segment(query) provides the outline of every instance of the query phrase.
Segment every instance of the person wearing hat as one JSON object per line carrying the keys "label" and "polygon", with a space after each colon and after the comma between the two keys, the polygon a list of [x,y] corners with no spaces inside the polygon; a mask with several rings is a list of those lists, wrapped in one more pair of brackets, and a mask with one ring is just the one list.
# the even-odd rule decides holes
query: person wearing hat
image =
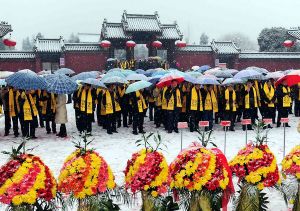
{"label": "person wearing hat", "polygon": [[[262,102],[263,107],[264,105],[264,112],[263,119],[268,118],[276,120],[275,119],[276,114],[275,105],[276,98],[275,93],[275,89],[274,87],[271,79],[268,80],[268,81],[264,83],[263,87],[263,91],[261,96]],[[268,126],[269,128],[273,128],[269,125]]]}
{"label": "person wearing hat", "polygon": [[[281,118],[288,118],[291,102],[290,94],[290,89],[287,85],[286,81],[283,81],[282,84],[278,85],[275,92],[277,100],[277,107],[278,111],[277,122],[277,127],[280,127],[281,125]],[[285,125],[286,127],[290,127],[287,122]]]}
{"label": "person wearing hat", "polygon": [[[242,90],[241,91],[241,96],[243,100],[243,119],[251,119],[252,125],[247,125],[247,129],[249,130],[253,130],[252,126],[255,122],[255,120],[257,116],[258,100],[256,90],[253,86],[253,82],[252,80],[248,80],[246,84]],[[244,124],[243,126],[243,130],[246,130],[246,126]]]}
{"label": "person wearing hat", "polygon": [[171,87],[170,85],[165,91],[164,96],[165,100],[166,118],[166,125],[168,133],[172,133],[172,131],[178,133],[178,125],[180,110],[182,109],[182,105],[181,92],[178,86],[178,82],[175,80],[174,79],[171,83]]}
{"label": "person wearing hat", "polygon": [[235,90],[233,89],[233,85],[229,83],[225,91],[224,100],[225,110],[223,116],[223,120],[232,122],[231,123],[230,126],[230,131],[235,131],[234,126],[235,128],[235,120],[237,108],[237,98]]}

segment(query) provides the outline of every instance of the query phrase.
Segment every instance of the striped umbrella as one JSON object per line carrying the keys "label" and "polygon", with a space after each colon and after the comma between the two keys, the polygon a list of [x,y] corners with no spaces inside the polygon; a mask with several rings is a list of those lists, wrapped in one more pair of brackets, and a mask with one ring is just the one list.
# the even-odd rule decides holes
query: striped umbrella
{"label": "striped umbrella", "polygon": [[14,87],[18,89],[27,90],[32,90],[45,89],[47,88],[47,84],[44,78],[42,77],[40,77],[35,73],[31,71],[21,71],[23,72],[18,72],[6,78],[6,81],[8,85]]}
{"label": "striped umbrella", "polygon": [[49,93],[62,94],[70,94],[74,92],[77,88],[78,86],[76,82],[69,77],[63,74],[51,74],[53,75],[48,75],[44,77],[47,83],[47,87],[46,89]]}
{"label": "striped umbrella", "polygon": [[58,69],[56,72],[55,70],[55,74],[58,74],[71,75],[75,73],[74,71],[68,68],[62,68]]}

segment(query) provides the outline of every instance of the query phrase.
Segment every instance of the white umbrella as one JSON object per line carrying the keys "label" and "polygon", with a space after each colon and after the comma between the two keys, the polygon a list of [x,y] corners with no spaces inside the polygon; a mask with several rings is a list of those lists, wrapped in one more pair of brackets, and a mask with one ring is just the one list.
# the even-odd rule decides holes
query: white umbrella
{"label": "white umbrella", "polygon": [[132,75],[128,75],[126,78],[126,80],[131,81],[148,81],[148,77],[147,77],[143,74],[130,74]]}
{"label": "white umbrella", "polygon": [[267,79],[278,79],[284,76],[285,74],[280,71],[275,71],[277,72],[269,72],[266,76]]}
{"label": "white umbrella", "polygon": [[222,84],[222,85],[235,84],[241,84],[245,83],[245,81],[241,79],[229,78],[228,78],[224,80]]}
{"label": "white umbrella", "polygon": [[0,79],[4,79],[8,77],[13,74],[14,74],[14,72],[8,71],[0,71]]}

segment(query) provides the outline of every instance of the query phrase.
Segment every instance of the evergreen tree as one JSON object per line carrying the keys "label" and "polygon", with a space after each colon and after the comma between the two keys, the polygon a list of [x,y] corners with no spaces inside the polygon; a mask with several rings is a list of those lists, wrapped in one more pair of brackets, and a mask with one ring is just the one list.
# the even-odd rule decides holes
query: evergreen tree
{"label": "evergreen tree", "polygon": [[207,45],[209,41],[209,37],[204,33],[202,33],[200,37],[200,45]]}
{"label": "evergreen tree", "polygon": [[236,32],[238,33],[232,33],[226,34],[224,35],[219,38],[221,41],[233,41],[237,46],[243,50],[257,50],[257,47],[254,41],[253,41],[246,35]]}
{"label": "evergreen tree", "polygon": [[77,36],[79,35],[74,35],[74,33],[72,33],[69,38],[68,42],[73,43],[79,43],[80,41],[79,37]]}
{"label": "evergreen tree", "polygon": [[33,43],[34,42],[30,41],[29,37],[25,37],[27,38],[23,39],[22,44],[22,50],[27,51],[29,51],[33,49]]}

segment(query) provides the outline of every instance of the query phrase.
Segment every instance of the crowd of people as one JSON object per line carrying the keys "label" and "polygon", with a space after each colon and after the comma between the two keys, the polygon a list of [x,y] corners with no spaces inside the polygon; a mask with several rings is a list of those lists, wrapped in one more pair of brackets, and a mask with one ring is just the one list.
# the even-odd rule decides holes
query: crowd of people
{"label": "crowd of people", "polygon": [[[253,125],[260,114],[262,118],[272,119],[273,124],[281,126],[280,118],[285,118],[292,113],[292,105],[294,105],[294,116],[300,116],[300,84],[290,88],[284,83],[275,88],[273,79],[264,81],[249,80],[244,84],[221,86],[223,85],[194,85],[187,82],[179,83],[174,79],[169,87],[159,88],[154,85],[148,89],[139,90],[129,94],[125,94],[128,84],[107,84],[107,89],[94,87],[88,84],[79,85],[78,89],[72,94],[73,107],[75,111],[77,130],[82,134],[92,135],[93,121],[106,130],[108,134],[117,133],[118,127],[132,127],[132,134],[145,133],[144,126],[144,119],[148,117],[158,129],[162,127],[169,133],[178,133],[178,122],[188,122],[191,133],[199,128],[199,121],[209,121],[209,126],[205,130],[212,130],[214,125],[223,120],[232,122],[228,130],[235,131],[235,122],[239,122],[243,119],[250,119]],[[4,135],[8,136],[12,127],[15,137],[19,137],[19,124],[21,128],[22,137],[36,138],[34,130],[38,127],[45,127],[47,133],[56,133],[60,137],[67,137],[66,125],[67,121],[66,96],[53,94],[43,90],[35,90],[29,91],[17,90],[12,87],[1,87],[0,109],[4,111],[5,121]],[[252,130],[252,125],[243,125],[243,130]],[[60,132],[56,132],[56,124],[60,124]],[[286,127],[290,126],[286,123]]]}

